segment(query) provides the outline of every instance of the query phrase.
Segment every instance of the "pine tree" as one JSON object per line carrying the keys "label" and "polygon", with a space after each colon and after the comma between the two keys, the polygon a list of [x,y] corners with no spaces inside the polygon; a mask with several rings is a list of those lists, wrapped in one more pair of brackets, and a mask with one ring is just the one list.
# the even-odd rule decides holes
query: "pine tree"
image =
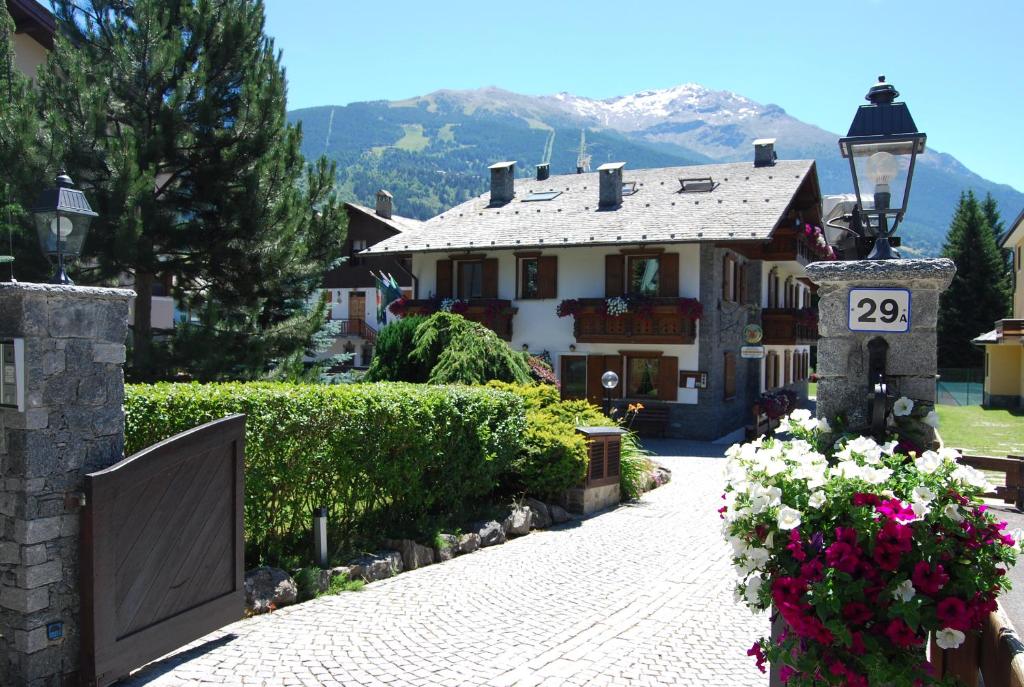
{"label": "pine tree", "polygon": [[[92,269],[79,271],[83,281],[113,280],[129,274],[137,291],[131,374],[139,380],[171,375],[174,366],[205,379],[260,376],[271,363],[305,347],[324,321],[324,308],[309,304],[308,296],[341,250],[344,239],[344,211],[334,192],[335,168],[323,159],[308,167],[299,150],[301,129],[286,123],[284,73],[272,40],[264,34],[264,9],[261,0],[55,0],[54,7],[62,37],[47,69],[40,74],[40,92],[63,94],[47,103],[48,124],[56,140],[67,142],[60,154],[75,180],[85,187],[98,214],[87,244]],[[176,327],[170,358],[154,347],[150,319],[154,290],[173,281],[173,297],[192,314],[188,323]]]}
{"label": "pine tree", "polygon": [[38,95],[30,80],[15,67],[13,39],[15,26],[5,6],[0,6],[0,253],[13,255],[16,259],[10,272],[5,265],[0,273],[4,279],[13,272],[20,280],[47,281],[52,273],[39,247],[31,215],[29,211],[39,192],[52,181],[53,173],[48,174],[46,154],[49,148],[48,138],[38,111]]}
{"label": "pine tree", "polygon": [[[986,193],[986,197],[980,206],[998,247],[1000,241],[1005,231],[1005,226],[1002,220],[997,203],[990,193]],[[1005,289],[1008,298],[1012,299],[1013,285],[1013,258],[1011,253],[1000,249],[1005,267],[1003,280],[1001,282],[1001,288]]]}
{"label": "pine tree", "polygon": [[941,295],[938,328],[939,365],[943,367],[974,367],[980,365],[983,358],[983,352],[970,341],[981,333],[991,330],[995,321],[1006,316],[1008,309],[1008,292],[1000,285],[1005,265],[982,207],[972,192],[962,194],[951,223],[942,254],[955,262],[957,271],[950,288]]}

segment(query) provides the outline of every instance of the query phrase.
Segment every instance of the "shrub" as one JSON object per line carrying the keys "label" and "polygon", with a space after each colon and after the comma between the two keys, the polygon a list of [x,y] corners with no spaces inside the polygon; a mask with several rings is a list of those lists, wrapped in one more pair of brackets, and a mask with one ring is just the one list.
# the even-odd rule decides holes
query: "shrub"
{"label": "shrub", "polygon": [[329,508],[331,542],[342,548],[375,545],[380,534],[420,533],[437,521],[458,522],[485,501],[521,451],[524,428],[524,407],[520,397],[494,389],[381,383],[331,386],[272,383],[166,384],[130,385],[126,388],[126,449],[132,453],[180,432],[236,412],[246,413],[246,467],[245,528],[248,563],[272,563],[307,548],[313,508],[324,504]]}
{"label": "shrub", "polygon": [[620,486],[623,498],[629,500],[638,499],[649,486],[652,464],[648,456],[649,452],[640,447],[636,436],[632,431],[622,437],[620,460]]}
{"label": "shrub", "polygon": [[379,331],[373,358],[364,378],[369,382],[384,381],[425,382],[430,375],[430,368],[409,356],[414,348],[413,339],[417,327],[427,318],[418,316],[407,316],[388,324]]}
{"label": "shrub", "polygon": [[428,382],[438,384],[452,383],[473,384],[485,384],[491,380],[529,384],[531,380],[530,373],[523,354],[515,352],[492,331],[483,325],[453,313],[438,312],[428,318],[417,327],[414,337],[415,348],[410,356],[430,368]]}

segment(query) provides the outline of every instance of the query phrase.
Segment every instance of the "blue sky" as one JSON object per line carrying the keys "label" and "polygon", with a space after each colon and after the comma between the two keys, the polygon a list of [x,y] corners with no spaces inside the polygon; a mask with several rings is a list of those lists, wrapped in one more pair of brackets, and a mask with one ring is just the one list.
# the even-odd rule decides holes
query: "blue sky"
{"label": "blue sky", "polygon": [[[1024,143],[1020,134],[1024,102],[1024,51],[1019,47],[1024,5],[1020,0],[760,0],[533,1],[397,0],[267,0],[267,30],[282,51],[289,78],[289,108],[411,97],[442,88],[474,88],[492,85],[531,95],[568,91],[589,97],[608,97],[695,81],[713,89],[732,90],[760,102],[779,104],[796,118],[844,134],[868,87],[881,72],[897,86],[932,147],[952,154],[978,174],[1024,191]],[[1003,215],[1015,215],[1019,208],[1006,208]]]}

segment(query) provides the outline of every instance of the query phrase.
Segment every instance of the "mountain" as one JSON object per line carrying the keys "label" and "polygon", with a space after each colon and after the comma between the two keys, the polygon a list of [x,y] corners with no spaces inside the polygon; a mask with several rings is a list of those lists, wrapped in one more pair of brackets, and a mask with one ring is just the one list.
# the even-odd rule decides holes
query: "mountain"
{"label": "mountain", "polygon": [[[519,160],[519,175],[531,175],[535,162],[550,161],[552,174],[575,172],[581,131],[585,131],[587,151],[595,167],[604,161],[625,160],[631,169],[752,159],[752,140],[775,136],[779,158],[816,160],[823,194],[852,192],[848,163],[838,155],[838,135],[798,120],[777,105],[757,103],[741,95],[690,84],[599,100],[563,93],[547,96],[528,96],[494,88],[461,91],[445,90],[401,101],[378,101],[309,108],[288,113],[291,121],[301,122],[304,130],[303,153],[312,158],[324,154],[338,162],[342,192],[347,198],[370,204],[377,189],[388,188],[395,196],[397,213],[425,219],[485,191],[488,181],[486,166],[502,159]],[[907,255],[936,255],[940,249],[959,193],[970,188],[980,195],[991,193],[998,201],[1004,217],[1013,217],[1024,205],[1024,195],[1009,186],[991,182],[970,171],[951,156],[930,149],[918,160],[908,215],[900,229]]]}

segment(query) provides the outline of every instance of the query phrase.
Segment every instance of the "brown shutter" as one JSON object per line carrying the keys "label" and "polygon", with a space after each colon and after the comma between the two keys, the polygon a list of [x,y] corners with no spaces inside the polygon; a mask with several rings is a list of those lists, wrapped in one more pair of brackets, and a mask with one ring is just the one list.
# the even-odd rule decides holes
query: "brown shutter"
{"label": "brown shutter", "polygon": [[604,390],[601,384],[601,377],[605,370],[603,355],[587,355],[587,379],[586,392],[588,401],[599,406],[603,403],[604,394]]}
{"label": "brown shutter", "polygon": [[553,256],[543,256],[538,259],[538,298],[545,298],[552,299],[557,297],[557,257]]}
{"label": "brown shutter", "polygon": [[678,388],[678,358],[674,356],[663,356],[659,358],[658,399],[673,402],[677,400]]}
{"label": "brown shutter", "polygon": [[659,295],[665,297],[678,297],[679,293],[679,253],[664,253],[659,258]]}
{"label": "brown shutter", "polygon": [[447,259],[437,260],[436,290],[436,298],[451,298],[453,294],[452,281],[453,283],[453,261]]}
{"label": "brown shutter", "polygon": [[604,358],[604,368],[602,372],[609,370],[616,372],[619,378],[619,384],[616,388],[612,390],[612,398],[623,398],[625,395],[624,391],[625,387],[624,360],[622,356],[614,355],[606,355]]}
{"label": "brown shutter", "polygon": [[482,298],[498,298],[498,259],[495,258],[483,259]]}
{"label": "brown shutter", "polygon": [[611,297],[622,296],[624,293],[624,282],[625,256],[621,255],[606,255],[605,260],[605,265],[606,297]]}
{"label": "brown shutter", "polygon": [[730,256],[726,254],[727,255],[723,255],[722,266],[722,299],[725,301],[731,301],[732,299],[730,293],[730,283],[729,270]]}
{"label": "brown shutter", "polygon": [[737,264],[738,280],[736,299],[739,303],[747,303],[746,287],[747,275],[749,264],[745,262],[741,264]]}
{"label": "brown shutter", "polygon": [[724,399],[728,400],[735,397],[736,393],[736,359],[734,353],[728,352],[724,354]]}

